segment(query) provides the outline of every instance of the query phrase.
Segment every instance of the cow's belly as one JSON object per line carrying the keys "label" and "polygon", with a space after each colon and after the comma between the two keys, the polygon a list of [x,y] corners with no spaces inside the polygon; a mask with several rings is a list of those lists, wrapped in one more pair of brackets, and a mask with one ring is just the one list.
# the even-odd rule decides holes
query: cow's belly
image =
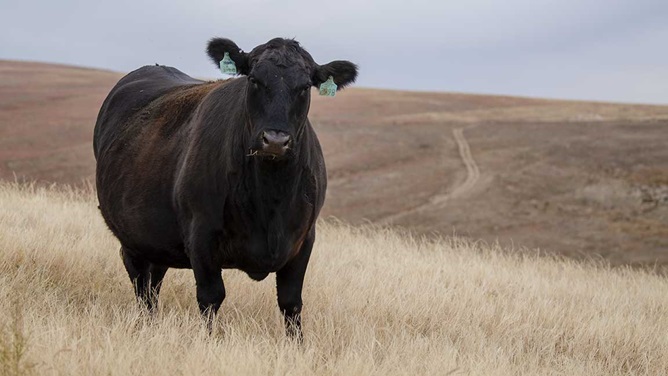
{"label": "cow's belly", "polygon": [[296,245],[291,236],[289,236],[281,242],[274,242],[271,245],[267,240],[267,234],[259,231],[247,236],[226,236],[221,239],[222,262],[224,268],[232,268],[239,269],[248,273],[271,273],[280,270],[291,258],[295,253],[295,247]]}
{"label": "cow's belly", "polygon": [[[271,273],[279,270],[294,257],[298,254],[311,226],[310,205],[300,205],[286,217],[291,220],[280,218],[264,224],[260,221],[249,218],[241,222],[229,224],[220,239],[220,248],[224,268],[236,268],[248,273]],[[243,226],[238,223],[245,223],[251,225]]]}
{"label": "cow's belly", "polygon": [[101,204],[101,209],[105,219],[120,242],[138,256],[146,259],[151,262],[172,267],[189,267],[189,261],[185,254],[182,240],[175,216],[171,209],[162,205],[145,205],[126,202],[107,212]]}
{"label": "cow's belly", "polygon": [[158,180],[151,182],[147,180],[127,177],[120,174],[115,180],[98,186],[98,195],[102,215],[112,231],[122,244],[138,256],[146,259],[151,262],[172,267],[189,267],[189,261],[185,254],[180,230],[166,184],[160,184]]}

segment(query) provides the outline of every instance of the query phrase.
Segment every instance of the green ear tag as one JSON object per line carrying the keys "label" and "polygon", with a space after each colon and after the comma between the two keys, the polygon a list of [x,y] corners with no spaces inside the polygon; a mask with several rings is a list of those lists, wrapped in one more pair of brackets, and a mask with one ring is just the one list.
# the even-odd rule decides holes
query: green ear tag
{"label": "green ear tag", "polygon": [[336,93],[337,89],[337,85],[334,83],[333,78],[332,76],[329,76],[328,80],[320,85],[319,90],[319,95],[324,96],[329,96],[334,97]]}
{"label": "green ear tag", "polygon": [[237,75],[237,70],[236,66],[234,62],[230,57],[228,52],[225,52],[223,58],[220,62],[220,69],[223,74]]}

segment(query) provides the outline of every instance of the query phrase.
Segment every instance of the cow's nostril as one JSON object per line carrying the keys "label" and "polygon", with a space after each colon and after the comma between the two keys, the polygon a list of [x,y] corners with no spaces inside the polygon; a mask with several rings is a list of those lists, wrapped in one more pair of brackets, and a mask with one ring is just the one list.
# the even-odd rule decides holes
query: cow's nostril
{"label": "cow's nostril", "polygon": [[281,131],[271,130],[262,132],[261,137],[262,143],[262,150],[266,153],[272,154],[276,156],[280,156],[284,154],[290,147],[291,139],[290,135],[285,132]]}

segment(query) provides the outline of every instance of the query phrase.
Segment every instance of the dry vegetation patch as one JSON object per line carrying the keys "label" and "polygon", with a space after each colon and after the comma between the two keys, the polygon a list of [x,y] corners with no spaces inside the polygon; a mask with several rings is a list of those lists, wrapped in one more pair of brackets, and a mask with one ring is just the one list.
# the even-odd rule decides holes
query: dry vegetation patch
{"label": "dry vegetation patch", "polygon": [[194,295],[194,279],[189,271],[168,271],[157,317],[150,318],[136,307],[130,285],[118,255],[119,245],[104,226],[91,191],[75,191],[68,188],[37,188],[0,182],[0,368],[7,374],[119,375],[230,374],[353,375],[366,374],[462,374],[509,375],[566,374],[570,375],[665,374],[668,370],[668,283],[665,278],[642,271],[508,253],[498,247],[456,239],[422,240],[377,227],[350,227],[333,221],[320,222],[318,239],[305,284],[305,343],[300,347],[285,339],[275,299],[274,279],[258,283],[235,271],[223,271],[228,293],[213,335],[208,335],[199,317]]}

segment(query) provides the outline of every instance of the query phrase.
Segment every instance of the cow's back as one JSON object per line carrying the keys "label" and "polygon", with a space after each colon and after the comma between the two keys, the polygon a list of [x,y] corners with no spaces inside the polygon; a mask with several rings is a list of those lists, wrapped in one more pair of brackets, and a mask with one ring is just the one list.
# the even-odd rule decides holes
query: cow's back
{"label": "cow's back", "polygon": [[102,215],[112,231],[125,246],[135,249],[146,257],[152,258],[152,254],[170,264],[187,266],[182,253],[182,241],[172,200],[174,177],[188,141],[190,120],[201,100],[220,83],[196,80],[171,67],[147,66],[130,73],[119,81],[107,97],[99,113],[94,134],[94,150],[97,161],[96,182]]}
{"label": "cow's back", "polygon": [[172,67],[160,66],[144,66],[124,76],[112,89],[105,100],[99,112],[94,132],[94,154],[97,159],[100,146],[105,144],[107,139],[117,139],[122,124],[126,123],[138,112],[157,99],[169,92],[184,86],[202,84],[204,81],[197,80]]}

